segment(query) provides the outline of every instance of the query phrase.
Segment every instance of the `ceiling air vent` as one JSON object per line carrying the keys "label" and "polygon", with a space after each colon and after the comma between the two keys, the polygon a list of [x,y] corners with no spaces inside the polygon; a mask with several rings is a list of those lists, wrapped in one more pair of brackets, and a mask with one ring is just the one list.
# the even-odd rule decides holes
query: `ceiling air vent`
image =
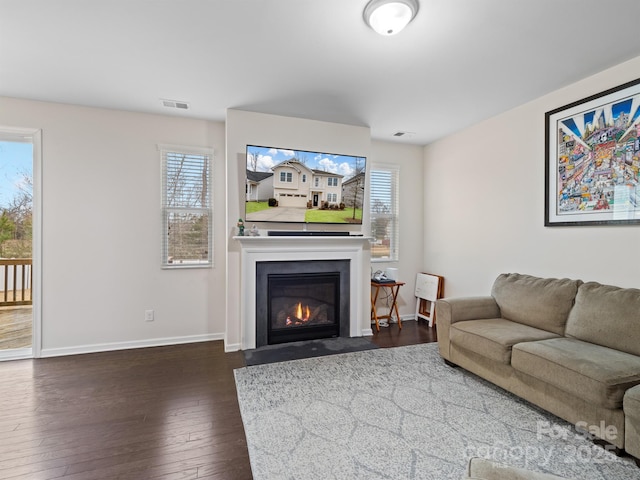
{"label": "ceiling air vent", "polygon": [[415,132],[411,132],[399,131],[395,133],[392,135],[395,137],[411,137],[415,136]]}
{"label": "ceiling air vent", "polygon": [[185,110],[189,109],[189,105],[187,102],[164,99],[161,99],[163,106],[169,108],[174,108],[183,109]]}

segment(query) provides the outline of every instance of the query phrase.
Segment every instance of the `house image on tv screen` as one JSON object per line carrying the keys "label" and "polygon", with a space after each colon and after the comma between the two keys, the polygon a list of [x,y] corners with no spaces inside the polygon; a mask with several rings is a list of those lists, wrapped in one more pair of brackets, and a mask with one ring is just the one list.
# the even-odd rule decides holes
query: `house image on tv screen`
{"label": "house image on tv screen", "polygon": [[312,207],[320,207],[322,201],[330,206],[337,206],[341,201],[342,175],[310,169],[295,159],[283,162],[273,167],[274,175],[273,187],[274,196],[281,207],[300,207],[307,208],[310,201]]}
{"label": "house image on tv screen", "polygon": [[364,192],[365,158],[324,153],[251,146],[247,146],[246,191],[245,221],[301,222],[312,223],[361,223]]}

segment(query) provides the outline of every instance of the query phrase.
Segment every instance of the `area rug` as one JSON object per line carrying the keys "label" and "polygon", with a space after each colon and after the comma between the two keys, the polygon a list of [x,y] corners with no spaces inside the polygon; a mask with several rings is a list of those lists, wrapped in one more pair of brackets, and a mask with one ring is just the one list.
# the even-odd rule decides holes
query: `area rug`
{"label": "area rug", "polygon": [[246,365],[250,366],[292,360],[337,354],[355,352],[369,350],[379,348],[366,337],[337,337],[333,338],[294,342],[276,345],[270,345],[250,350],[243,351]]}
{"label": "area rug", "polygon": [[639,479],[639,470],[629,457],[617,457],[575,431],[572,426],[462,369],[445,366],[438,354],[436,343],[365,351],[235,369],[236,386],[255,480],[305,479],[395,479],[462,479],[469,457],[480,456],[511,465],[578,479],[603,480]]}

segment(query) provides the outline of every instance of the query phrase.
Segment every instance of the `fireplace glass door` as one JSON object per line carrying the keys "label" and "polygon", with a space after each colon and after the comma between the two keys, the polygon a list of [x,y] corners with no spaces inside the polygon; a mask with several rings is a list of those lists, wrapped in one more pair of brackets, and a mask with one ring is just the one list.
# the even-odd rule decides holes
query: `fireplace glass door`
{"label": "fireplace glass door", "polygon": [[269,274],[267,284],[268,318],[267,335],[269,344],[273,344],[303,340],[333,337],[340,334],[339,322],[340,292],[340,274],[335,272],[322,273]]}
{"label": "fireplace glass door", "polygon": [[255,294],[256,298],[256,348],[266,345],[339,336],[350,337],[350,260],[344,259],[272,261],[256,262]]}

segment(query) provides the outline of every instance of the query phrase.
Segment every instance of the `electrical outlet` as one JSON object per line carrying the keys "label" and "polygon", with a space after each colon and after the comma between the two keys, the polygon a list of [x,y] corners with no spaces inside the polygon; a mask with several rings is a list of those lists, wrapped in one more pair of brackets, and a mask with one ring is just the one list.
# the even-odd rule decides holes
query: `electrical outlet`
{"label": "electrical outlet", "polygon": [[150,322],[154,321],[154,310],[145,310],[145,320],[146,322]]}

